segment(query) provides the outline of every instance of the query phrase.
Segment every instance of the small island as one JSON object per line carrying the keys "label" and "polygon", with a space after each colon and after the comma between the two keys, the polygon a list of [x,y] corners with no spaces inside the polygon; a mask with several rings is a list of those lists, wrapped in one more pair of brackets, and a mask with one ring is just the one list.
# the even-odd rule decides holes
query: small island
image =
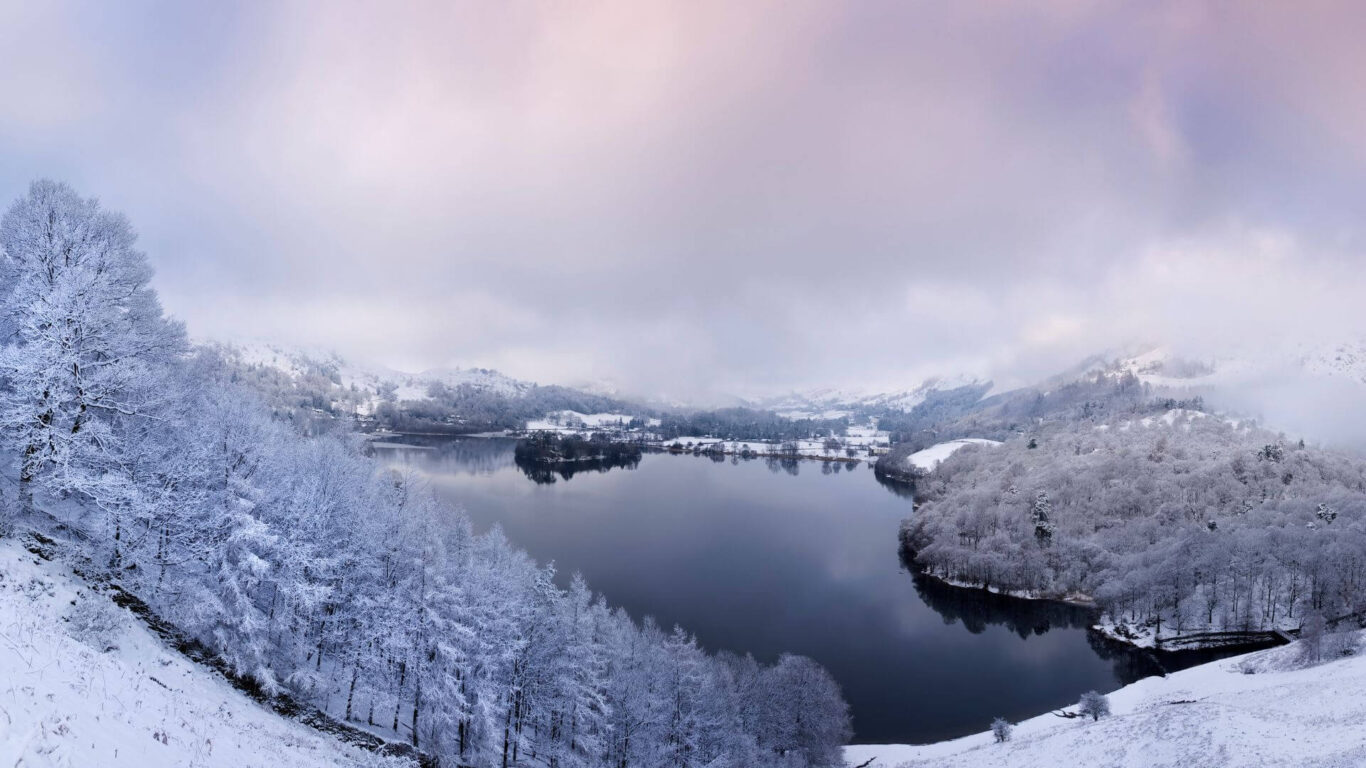
{"label": "small island", "polygon": [[560,434],[543,430],[518,441],[514,453],[515,462],[529,477],[538,482],[554,482],[556,473],[567,480],[577,472],[588,470],[604,471],[614,468],[634,468],[640,462],[643,451],[638,443],[615,441],[607,434],[595,433],[586,438],[578,434]]}

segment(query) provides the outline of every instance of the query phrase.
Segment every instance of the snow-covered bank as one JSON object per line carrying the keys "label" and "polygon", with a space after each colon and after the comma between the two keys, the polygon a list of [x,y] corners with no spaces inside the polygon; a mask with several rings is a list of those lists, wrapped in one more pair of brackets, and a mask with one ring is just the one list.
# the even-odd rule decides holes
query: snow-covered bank
{"label": "snow-covered bank", "polygon": [[1098,623],[1093,626],[1094,631],[1109,640],[1138,648],[1177,651],[1183,650],[1224,648],[1250,650],[1289,641],[1300,630],[1300,619],[1287,619],[1279,621],[1273,627],[1262,630],[1241,630],[1219,631],[1206,628],[1194,628],[1181,632],[1173,632],[1169,626],[1164,634],[1159,635],[1155,625],[1133,625],[1115,621],[1107,615],[1103,615]]}
{"label": "snow-covered bank", "polygon": [[1366,714],[1366,655],[1357,655],[1303,669],[1292,669],[1303,645],[1299,643],[1194,667],[1168,676],[1145,679],[1108,695],[1113,715],[1098,721],[1059,718],[1049,713],[1018,723],[1008,743],[995,744],[989,730],[960,739],[927,745],[856,745],[845,748],[846,765],[885,768],[900,766],[1041,768],[1062,765],[1107,766],[1118,768],[1253,766],[1357,766],[1366,764],[1366,732],[1359,727]]}
{"label": "snow-covered bank", "polygon": [[0,541],[0,765],[33,767],[84,766],[126,766],[142,768],[161,766],[319,766],[400,766],[408,762],[378,756],[353,748],[258,705],[218,676],[168,648],[131,615],[91,589],[64,566],[29,554],[12,539]]}
{"label": "snow-covered bank", "polygon": [[[991,585],[984,585],[980,583],[946,577],[927,571],[920,571],[925,577],[958,589],[979,590],[1014,599],[1060,603],[1080,608],[1094,608],[1096,604],[1094,598],[1084,593],[1074,592],[1059,594],[1052,594],[1026,590],[1010,590]],[[1104,633],[1108,637],[1120,642],[1127,642],[1123,637]]]}

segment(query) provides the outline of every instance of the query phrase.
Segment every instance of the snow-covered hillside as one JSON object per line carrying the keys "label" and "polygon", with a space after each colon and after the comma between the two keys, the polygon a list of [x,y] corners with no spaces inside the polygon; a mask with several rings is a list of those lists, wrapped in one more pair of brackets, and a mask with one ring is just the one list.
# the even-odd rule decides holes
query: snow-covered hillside
{"label": "snow-covered hillside", "polygon": [[[543,419],[528,420],[527,430],[534,431],[582,432],[605,428],[613,428],[620,429],[631,422],[633,415],[625,413],[604,413],[586,414],[571,410],[548,413]],[[653,426],[659,423],[659,419],[650,419],[649,421]]]}
{"label": "snow-covered hillside", "polygon": [[988,384],[986,380],[971,376],[931,377],[913,388],[892,390],[823,388],[795,392],[775,397],[756,399],[753,406],[775,411],[788,418],[840,418],[860,409],[910,410],[921,403],[934,392]]}
{"label": "snow-covered hillside", "polygon": [[1222,411],[1255,418],[1262,423],[1319,443],[1362,450],[1366,445],[1366,344],[1362,342],[1318,343],[1303,342],[1277,343],[1268,340],[1265,344],[1227,347],[1215,355],[1188,355],[1170,347],[1151,347],[1093,358],[1084,372],[1132,373],[1145,382],[1177,397],[1201,395],[1209,406]]}
{"label": "snow-covered hillside", "polygon": [[523,395],[534,387],[533,383],[512,378],[494,370],[482,368],[444,368],[412,373],[347,360],[335,352],[294,348],[268,342],[232,342],[221,345],[225,351],[244,364],[274,368],[294,379],[311,374],[323,375],[347,390],[356,389],[365,396],[361,412],[372,412],[376,404],[388,390],[397,401],[427,399],[430,385],[439,384],[449,387],[469,386],[479,390],[512,397]]}
{"label": "snow-covered hillside", "polygon": [[930,768],[1050,768],[1067,765],[1125,768],[1314,767],[1333,768],[1366,765],[1366,693],[1366,655],[1361,654],[1303,669],[1294,669],[1302,644],[1295,644],[1195,667],[1164,677],[1147,678],[1108,695],[1113,715],[1092,723],[1089,719],[1065,719],[1046,713],[1016,725],[1008,743],[995,743],[990,732],[925,746],[861,745],[845,748],[848,766]]}
{"label": "snow-covered hillside", "polygon": [[1212,388],[1238,386],[1270,379],[1327,379],[1366,385],[1366,341],[1328,344],[1269,344],[1238,349],[1230,348],[1215,356],[1184,355],[1167,346],[1140,346],[1121,353],[1097,356],[1088,367],[1088,371],[1132,372],[1142,380],[1155,386],[1179,388]]}
{"label": "snow-covered hillside", "polygon": [[360,766],[396,768],[408,762],[367,753],[267,710],[230,686],[224,679],[168,648],[133,616],[87,586],[66,567],[31,554],[11,539],[0,541],[0,765],[28,768],[71,768],[85,766],[144,768],[189,766],[247,768]]}

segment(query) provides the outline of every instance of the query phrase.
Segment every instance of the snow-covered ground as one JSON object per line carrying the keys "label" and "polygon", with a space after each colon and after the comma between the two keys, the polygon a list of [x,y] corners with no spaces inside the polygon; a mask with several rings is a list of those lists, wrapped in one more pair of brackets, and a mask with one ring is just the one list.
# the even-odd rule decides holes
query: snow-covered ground
{"label": "snow-covered ground", "polygon": [[926,471],[932,470],[941,462],[958,450],[968,445],[986,445],[990,446],[999,445],[1000,441],[991,440],[982,438],[965,438],[940,443],[907,456],[906,461],[915,468]]}
{"label": "snow-covered ground", "polygon": [[1049,768],[1066,765],[1124,768],[1199,768],[1280,766],[1336,768],[1366,764],[1366,655],[1357,655],[1302,669],[1294,669],[1302,645],[1298,643],[1186,669],[1166,677],[1147,678],[1108,695],[1113,715],[1098,721],[1060,718],[1049,713],[1018,723],[1008,743],[995,744],[990,732],[925,746],[889,745],[858,745],[845,748],[846,765],[891,768],[898,766],[949,768]]}
{"label": "snow-covered ground", "polygon": [[[529,420],[527,424],[527,431],[553,431],[569,433],[578,431],[608,428],[623,428],[631,422],[633,415],[621,413],[603,413],[587,414],[568,410],[549,413],[544,418]],[[649,419],[651,425],[658,425],[659,419]]]}
{"label": "snow-covered ground", "polygon": [[360,766],[400,766],[408,763],[363,752],[272,712],[249,699],[216,674],[200,667],[166,646],[130,614],[90,589],[64,566],[31,555],[11,539],[0,541],[0,767],[67,768],[88,766],[140,768],[202,766],[249,768]]}
{"label": "snow-covered ground", "polygon": [[[887,433],[869,427],[865,428],[850,428],[846,437],[837,438],[840,447],[827,450],[824,439],[805,439],[790,441],[797,445],[797,455],[808,458],[868,459],[870,449],[875,456],[885,453],[889,446]],[[726,453],[741,453],[747,450],[763,455],[780,452],[782,442],[759,440],[725,440],[709,437],[680,437],[672,440],[653,440],[649,442],[661,448],[667,449],[677,444],[689,450],[695,447],[704,447],[721,443]],[[847,454],[850,448],[855,452],[852,457]]]}

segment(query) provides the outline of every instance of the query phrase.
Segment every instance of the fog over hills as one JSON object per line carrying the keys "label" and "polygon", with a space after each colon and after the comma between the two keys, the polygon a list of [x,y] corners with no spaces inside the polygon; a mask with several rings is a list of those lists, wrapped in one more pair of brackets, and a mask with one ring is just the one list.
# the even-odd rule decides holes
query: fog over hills
{"label": "fog over hills", "polygon": [[[1098,353],[1036,380],[1005,386],[983,375],[938,375],[891,390],[874,387],[822,387],[748,396],[714,393],[706,397],[682,398],[668,392],[628,392],[608,382],[569,384],[568,389],[648,409],[679,410],[741,406],[774,411],[784,416],[836,418],[856,412],[909,411],[931,394],[975,386],[983,398],[1022,387],[1049,388],[1050,382],[1065,383],[1096,373],[1132,372],[1145,383],[1174,396],[1202,396],[1216,409],[1263,421],[1268,427],[1341,447],[1366,449],[1366,376],[1366,342],[1231,346],[1217,354],[1202,355],[1181,353],[1178,346],[1139,342]],[[433,385],[464,387],[512,398],[525,397],[535,386],[559,383],[522,381],[488,368],[465,367],[408,372],[348,359],[335,352],[257,340],[226,343],[243,364],[272,367],[296,378],[308,372],[322,372],[343,388],[363,392],[363,411],[371,413],[386,392],[396,400],[426,400]]]}

